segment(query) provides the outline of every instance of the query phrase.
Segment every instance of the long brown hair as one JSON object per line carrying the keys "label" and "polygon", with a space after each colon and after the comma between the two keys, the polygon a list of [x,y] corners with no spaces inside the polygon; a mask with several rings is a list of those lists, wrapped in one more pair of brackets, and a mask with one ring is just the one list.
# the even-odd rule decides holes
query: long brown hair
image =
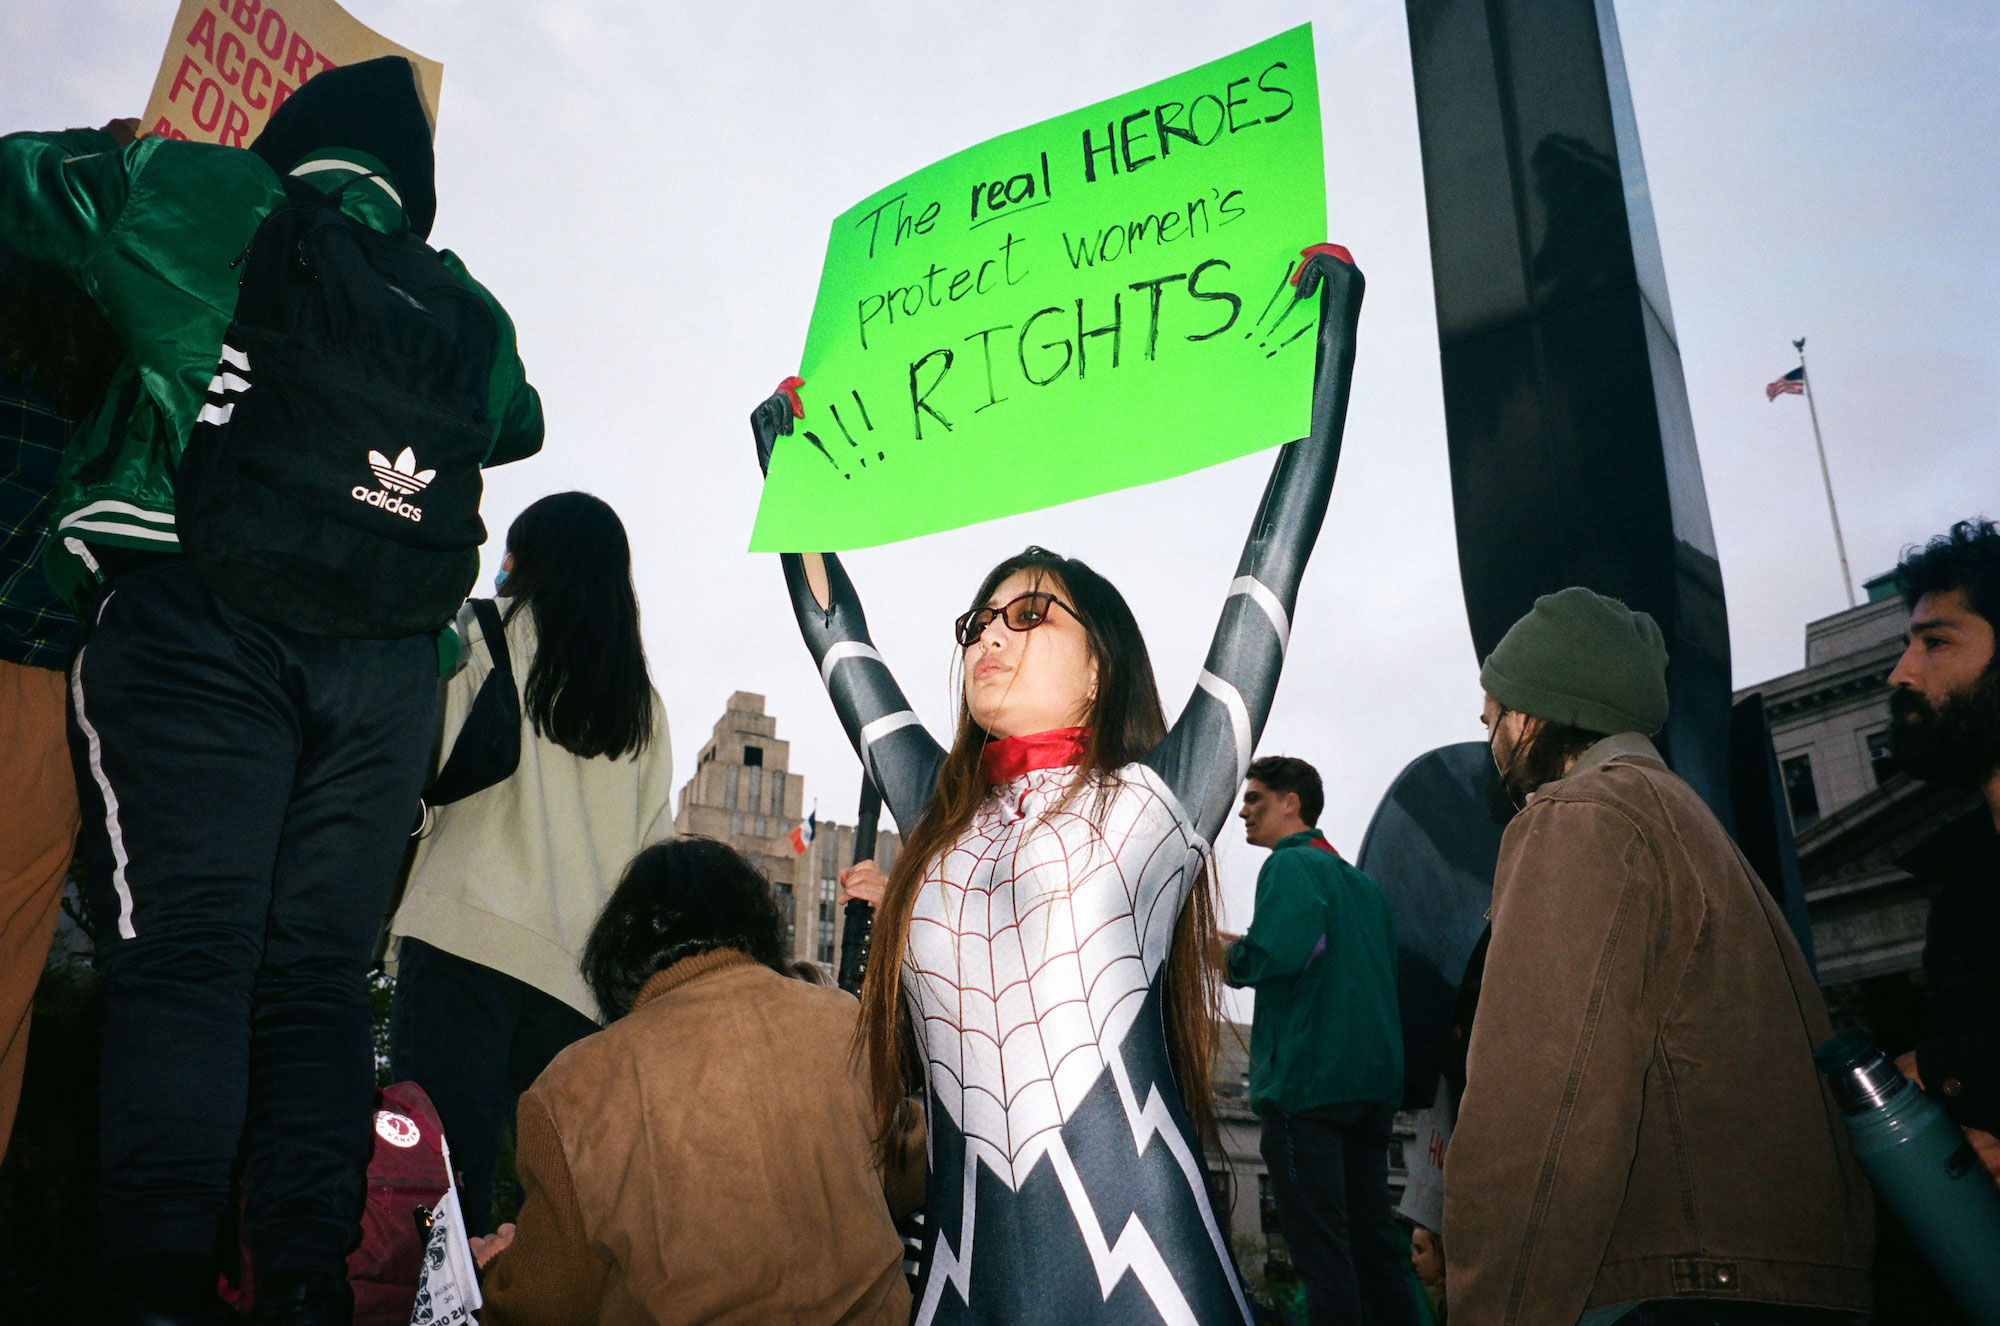
{"label": "long brown hair", "polygon": [[[901,1104],[922,1078],[900,980],[913,907],[928,865],[966,831],[990,791],[980,758],[991,736],[974,720],[961,691],[955,738],[939,772],[937,790],[896,859],[876,913],[856,1035],[881,1129],[877,1143],[886,1162],[900,1155],[911,1123]],[[983,607],[999,585],[1018,572],[1030,571],[1062,595],[1084,627],[1097,672],[1096,692],[1089,704],[1085,748],[1064,803],[1100,782],[1093,818],[1102,817],[1111,789],[1100,780],[1146,755],[1167,733],[1149,653],[1129,607],[1115,587],[1082,562],[1032,546],[989,571],[971,604]],[[1219,973],[1215,956],[1216,904],[1212,879],[1204,866],[1179,914],[1165,969],[1163,1015],[1173,1077],[1200,1139],[1215,1136],[1210,1092],[1212,1035],[1220,1010]]]}

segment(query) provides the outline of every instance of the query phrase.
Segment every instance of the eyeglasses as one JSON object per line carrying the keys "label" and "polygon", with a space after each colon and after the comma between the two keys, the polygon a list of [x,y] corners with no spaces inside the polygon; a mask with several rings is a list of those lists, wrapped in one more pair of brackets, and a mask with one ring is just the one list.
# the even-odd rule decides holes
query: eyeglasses
{"label": "eyeglasses", "polygon": [[1030,631],[1046,623],[1051,606],[1061,606],[1073,616],[1078,616],[1075,609],[1050,593],[1037,591],[1023,594],[1001,606],[976,608],[960,616],[955,623],[956,640],[961,646],[969,648],[979,640],[987,625],[998,618],[1011,630],[1018,632]]}

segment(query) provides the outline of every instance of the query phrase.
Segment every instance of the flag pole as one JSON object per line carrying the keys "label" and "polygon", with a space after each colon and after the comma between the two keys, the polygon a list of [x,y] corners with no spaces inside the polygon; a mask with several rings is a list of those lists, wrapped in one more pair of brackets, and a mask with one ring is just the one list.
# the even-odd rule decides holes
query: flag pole
{"label": "flag pole", "polygon": [[1830,514],[1844,584],[1851,609],[1857,605],[1858,601],[1854,587],[1836,505],[1811,386],[1810,376],[1806,369],[1804,354],[1805,337],[1793,341],[1800,358],[1801,377],[1814,433],[1817,454]]}

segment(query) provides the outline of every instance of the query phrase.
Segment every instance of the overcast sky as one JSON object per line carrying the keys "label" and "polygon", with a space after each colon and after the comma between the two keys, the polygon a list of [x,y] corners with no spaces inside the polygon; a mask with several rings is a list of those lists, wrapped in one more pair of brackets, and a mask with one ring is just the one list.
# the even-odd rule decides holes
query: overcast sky
{"label": "overcast sky", "polygon": [[[1328,834],[1351,852],[1394,772],[1430,747],[1478,735],[1476,669],[1458,584],[1407,33],[1400,3],[1133,3],[601,4],[492,0],[348,0],[358,18],[443,64],[436,244],[454,249],[509,308],[550,422],[543,455],[488,476],[489,578],[506,524],[535,496],[580,487],[612,501],[632,533],[652,671],[673,719],[681,777],[734,689],[763,692],[822,816],[852,820],[859,772],[792,624],[775,558],[745,554],[759,486],[746,415],[798,363],[831,218],[884,184],[977,141],[1193,67],[1308,20],[1315,25],[1327,154],[1329,237],[1350,247],[1369,278],[1346,446],[1327,524],[1303,588],[1287,671],[1261,750],[1308,757],[1328,776]],[[2000,514],[1995,355],[2000,334],[2000,266],[1991,232],[2000,210],[2000,19],[1991,5],[1677,0],[1620,8],[1621,33],[1725,580],[1737,686],[1801,666],[1804,623],[1845,606],[1803,399],[1764,400],[1762,385],[1795,365],[1790,340],[1804,334],[1856,581],[1892,566],[1899,548],[1975,511]],[[1088,560],[1124,589],[1146,632],[1171,715],[1190,691],[1271,460],[1269,452],[1179,480],[848,556],[879,644],[934,732],[949,731],[950,624],[988,566],[1033,541]],[[172,0],[8,6],[0,129],[65,127],[140,112],[160,62]],[[1227,831],[1220,846],[1229,924],[1241,928],[1260,854]]]}

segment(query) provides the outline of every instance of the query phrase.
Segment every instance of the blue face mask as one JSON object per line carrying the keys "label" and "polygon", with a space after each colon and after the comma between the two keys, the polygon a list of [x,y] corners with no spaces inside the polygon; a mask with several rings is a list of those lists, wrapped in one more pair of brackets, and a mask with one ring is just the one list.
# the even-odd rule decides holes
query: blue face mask
{"label": "blue face mask", "polygon": [[509,572],[504,568],[497,571],[494,580],[495,597],[505,595],[505,586],[509,578]]}

